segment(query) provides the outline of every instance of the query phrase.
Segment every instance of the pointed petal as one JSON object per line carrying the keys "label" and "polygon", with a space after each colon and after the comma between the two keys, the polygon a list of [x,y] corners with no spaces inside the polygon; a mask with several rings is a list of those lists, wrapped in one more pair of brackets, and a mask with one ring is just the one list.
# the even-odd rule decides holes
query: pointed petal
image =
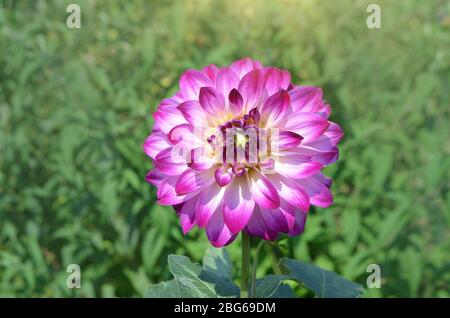
{"label": "pointed petal", "polygon": [[240,60],[233,62],[230,67],[238,76],[240,79],[249,72],[255,69],[260,69],[262,68],[262,64],[258,61],[251,59],[247,57]]}
{"label": "pointed petal", "polygon": [[221,166],[215,170],[215,174],[214,172],[216,182],[219,186],[223,187],[229,184],[232,180],[233,179],[233,175],[230,168],[229,168],[224,165]]}
{"label": "pointed petal", "polygon": [[275,127],[284,120],[288,112],[290,103],[290,98],[288,92],[284,90],[281,90],[269,97],[264,104],[261,109],[261,120],[263,124],[267,127]]}
{"label": "pointed petal", "polygon": [[153,169],[147,173],[146,177],[146,181],[151,184],[157,187],[159,187],[165,177],[165,175],[161,173],[161,172],[159,169],[155,168]]}
{"label": "pointed petal", "polygon": [[337,147],[336,146],[331,148],[327,150],[319,150],[309,146],[310,145],[302,145],[292,150],[291,148],[290,151],[294,151],[299,153],[302,155],[306,155],[310,156],[312,162],[313,161],[318,162],[325,166],[330,164],[334,162],[338,159],[339,155],[339,151]]}
{"label": "pointed petal", "polygon": [[278,159],[278,160],[275,164],[275,171],[285,176],[296,179],[301,179],[306,178],[318,172],[324,166],[319,162],[311,161],[309,157],[294,153],[295,154],[286,154],[282,153]]}
{"label": "pointed petal", "polygon": [[331,123],[326,119],[319,115],[312,113],[306,113],[298,112],[289,115],[287,121],[285,125],[285,130],[293,131],[299,134],[304,138],[303,143],[307,143],[314,140],[323,135]]}
{"label": "pointed petal", "polygon": [[207,66],[202,69],[202,73],[203,73],[210,79],[212,83],[215,83],[217,75],[219,71],[219,69],[216,65],[212,64]]}
{"label": "pointed petal", "polygon": [[165,134],[161,132],[155,132],[148,136],[144,143],[143,148],[145,153],[152,158],[153,158],[154,160],[158,153],[167,148],[171,146],[170,145]]}
{"label": "pointed petal", "polygon": [[175,185],[178,177],[174,176],[169,176],[163,180],[158,188],[157,195],[158,204],[163,205],[176,205],[181,203],[196,195],[195,193],[187,195],[178,195],[175,190]]}
{"label": "pointed petal", "polygon": [[188,122],[192,125],[198,125],[202,127],[204,126],[201,122],[206,123],[206,117],[203,109],[198,101],[190,100],[192,101],[187,101],[182,103],[177,106],[177,108]]}
{"label": "pointed petal", "polygon": [[214,184],[206,191],[201,192],[198,202],[196,210],[196,217],[197,223],[199,227],[203,227],[207,225],[212,215],[218,210],[221,212],[221,206],[223,202],[224,192],[225,192],[225,188],[220,187],[216,184]]}
{"label": "pointed petal", "polygon": [[239,78],[236,73],[229,68],[227,67],[223,67],[218,73],[216,83],[216,90],[225,97],[229,96],[231,90],[234,89],[238,88],[239,82],[240,82]]}
{"label": "pointed petal", "polygon": [[307,217],[307,213],[299,210],[296,210],[295,215],[295,223],[293,228],[288,233],[289,236],[296,236],[302,233],[303,233],[305,224]]}
{"label": "pointed petal", "polygon": [[[277,146],[278,144],[278,149],[284,149],[296,147],[300,145],[303,139],[303,137],[298,134],[294,132],[288,131],[281,131],[278,135],[278,140]],[[277,141],[275,140],[276,141],[271,141],[276,143]]]}
{"label": "pointed petal", "polygon": [[322,106],[322,100],[323,94],[321,89],[317,87],[309,86],[299,86],[289,91],[291,98],[291,106],[294,112],[317,112]]}
{"label": "pointed petal", "polygon": [[232,89],[229,94],[229,108],[232,113],[236,115],[241,113],[242,112],[243,104],[244,103],[243,98],[237,89]]}
{"label": "pointed petal", "polygon": [[267,96],[264,85],[264,76],[260,70],[256,69],[246,74],[241,80],[239,84],[238,90],[242,96],[247,110],[252,108],[257,107],[261,104],[263,99]]}
{"label": "pointed petal", "polygon": [[276,232],[288,233],[294,227],[295,223],[295,207],[289,204],[285,201],[283,201],[279,208],[271,210],[267,209],[261,208],[261,213],[267,227],[271,229]]}
{"label": "pointed petal", "polygon": [[179,105],[171,99],[164,99],[160,104],[157,111],[153,114],[154,120],[157,125],[161,131],[167,134],[172,128],[176,126],[187,122],[181,112],[176,108]]}
{"label": "pointed petal", "polygon": [[207,149],[203,147],[198,147],[191,150],[191,155],[189,159],[188,166],[192,169],[199,171],[202,171],[210,169],[214,163],[214,158],[208,155],[208,149]]}
{"label": "pointed petal", "polygon": [[213,86],[212,81],[203,73],[197,70],[188,70],[181,76],[179,86],[180,84],[180,90],[185,100],[198,100],[199,96],[200,88],[202,87]]}
{"label": "pointed petal", "polygon": [[188,233],[196,223],[195,216],[195,208],[197,201],[198,197],[185,201],[179,213],[180,220],[180,224],[184,235]]}
{"label": "pointed petal", "polygon": [[212,183],[213,181],[212,171],[199,172],[191,169],[188,169],[182,173],[178,180],[176,184],[175,189],[178,195],[182,195],[204,189]]}
{"label": "pointed petal", "polygon": [[251,194],[248,183],[245,177],[234,178],[232,183],[226,187],[226,190],[224,196],[224,203],[223,212],[225,224],[232,232],[236,234],[244,228],[251,216],[255,205],[255,202]]}
{"label": "pointed petal", "polygon": [[253,198],[258,205],[264,208],[271,209],[277,209],[280,205],[280,198],[274,186],[270,181],[270,180],[257,171],[253,171],[250,175],[250,187]]}
{"label": "pointed petal", "polygon": [[236,235],[231,232],[228,228],[224,222],[222,212],[218,209],[214,214],[206,227],[206,232],[208,239],[214,247],[222,247],[231,243],[235,239]]}
{"label": "pointed petal", "polygon": [[257,236],[264,240],[275,240],[279,234],[267,225],[262,215],[260,208],[256,205],[251,217],[247,224],[245,229],[248,234],[252,236]]}
{"label": "pointed petal", "polygon": [[262,69],[265,77],[265,87],[269,95],[275,94],[277,92],[281,90],[287,90],[290,84],[291,76],[289,72],[287,71],[272,67],[267,67]]}
{"label": "pointed petal", "polygon": [[333,203],[333,196],[330,190],[331,183],[331,179],[326,178],[322,173],[318,173],[306,179],[300,180],[299,179],[299,183],[302,187],[307,192],[310,199],[310,203],[316,206],[325,208],[329,206]]}
{"label": "pointed petal", "polygon": [[167,148],[158,153],[155,159],[154,163],[156,168],[157,168],[166,175],[177,176],[184,172],[186,170],[187,166],[185,162],[181,161],[181,159],[173,153],[173,148]]}
{"label": "pointed petal", "polygon": [[308,211],[310,206],[309,197],[305,191],[297,182],[290,179],[279,174],[271,174],[266,176],[271,182],[274,186],[279,195],[290,204],[296,208],[300,209],[304,211]]}
{"label": "pointed petal", "polygon": [[179,144],[180,142],[184,145],[192,147],[191,148],[195,146],[194,143],[195,140],[194,135],[194,127],[190,124],[185,123],[187,124],[184,124],[178,125],[171,129],[167,135],[167,139],[170,141],[171,145]]}
{"label": "pointed petal", "polygon": [[213,88],[211,87],[201,87],[199,95],[199,101],[202,108],[208,113],[212,115],[218,115],[225,112],[225,102],[224,97]]}

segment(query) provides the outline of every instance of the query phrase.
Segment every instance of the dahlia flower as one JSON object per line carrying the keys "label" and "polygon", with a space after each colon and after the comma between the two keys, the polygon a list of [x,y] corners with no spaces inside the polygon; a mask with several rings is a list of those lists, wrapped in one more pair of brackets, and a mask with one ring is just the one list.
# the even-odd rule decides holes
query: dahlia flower
{"label": "dahlia flower", "polygon": [[230,244],[241,230],[265,240],[275,240],[281,232],[293,236],[302,233],[310,204],[325,208],[334,201],[330,191],[331,181],[320,170],[338,159],[337,145],[343,134],[341,128],[335,123],[329,121],[330,107],[323,99],[322,90],[318,87],[293,85],[288,71],[272,67],[265,67],[259,62],[246,57],[222,68],[210,65],[200,70],[187,70],[181,77],[179,84],[180,89],[175,95],[162,101],[154,115],[154,129],[143,145],[145,153],[153,159],[154,167],[146,176],[146,180],[157,188],[157,202],[162,205],[171,205],[177,211],[184,235],[194,227],[205,228],[207,237],[213,246],[220,247]]}

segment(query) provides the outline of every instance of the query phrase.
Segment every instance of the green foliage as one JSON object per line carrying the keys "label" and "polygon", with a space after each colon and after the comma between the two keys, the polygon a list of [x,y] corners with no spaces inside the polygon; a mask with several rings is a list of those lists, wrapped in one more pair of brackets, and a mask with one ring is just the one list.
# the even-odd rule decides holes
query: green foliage
{"label": "green foliage", "polygon": [[290,259],[285,258],[281,260],[282,265],[287,268],[290,274],[289,278],[296,280],[300,283],[302,283],[308,288],[314,291],[317,297],[324,298],[353,298],[361,296],[363,290],[362,286],[351,282],[333,272],[328,271],[314,265]]}
{"label": "green foliage", "polygon": [[[290,298],[289,295],[293,295],[291,288],[287,285],[283,284],[283,281],[288,280],[290,276],[284,275],[268,275],[262,278],[256,280],[256,289],[255,298],[277,298],[276,295],[279,298]],[[283,294],[286,293],[286,295]]]}
{"label": "green foliage", "polygon": [[167,282],[162,282],[158,284],[155,284],[149,287],[146,292],[144,296],[144,297],[149,298],[180,298],[182,297],[179,286],[176,280],[171,280]]}
{"label": "green foliage", "polygon": [[168,255],[168,263],[170,271],[175,279],[165,283],[160,283],[152,286],[146,291],[145,296],[150,298],[167,297],[198,298],[239,297],[239,288],[233,284],[230,277],[232,266],[229,256],[224,249],[217,249],[209,248],[206,253],[204,259],[203,267],[197,264],[192,263],[188,257],[175,255]]}
{"label": "green foliage", "polygon": [[[229,297],[239,297],[240,289],[232,283],[232,271],[233,267],[229,256],[225,248],[220,249],[210,248],[206,251],[203,266],[193,263],[186,256],[169,255],[168,260],[169,268],[175,279],[150,286],[146,292],[144,297],[153,298],[165,297],[172,298],[206,298]],[[317,297],[334,298],[338,297],[342,298],[359,297],[362,293],[362,286],[351,282],[334,273],[313,265],[289,259],[283,258],[280,263],[286,268],[288,275],[269,275],[256,280],[255,298],[291,298],[295,296],[290,286],[283,282],[292,280],[304,285],[315,292]]]}
{"label": "green foliage", "polygon": [[[203,231],[195,230],[183,238],[175,213],[169,208],[155,205],[155,190],[143,180],[151,164],[140,148],[153,125],[152,113],[160,100],[176,92],[180,75],[187,67],[199,68],[209,63],[225,65],[245,55],[290,70],[294,82],[323,87],[325,98],[333,108],[332,119],[342,126],[346,134],[340,146],[340,160],[325,171],[333,180],[334,205],[326,209],[312,209],[303,235],[284,241],[282,255],[315,264],[365,286],[368,264],[381,265],[382,289],[365,289],[364,297],[450,297],[450,154],[450,9],[448,1],[378,1],[382,11],[382,29],[366,29],[368,0],[316,1],[275,0],[193,1],[80,1],[82,29],[68,29],[65,25],[67,0],[21,2],[4,0],[0,5],[0,296],[99,296],[142,296],[150,285],[170,278],[167,257],[171,253],[188,256],[195,262],[200,262],[208,245]],[[82,289],[67,289],[65,268],[71,263],[81,265]],[[278,272],[269,251],[263,250],[257,277]],[[240,244],[239,239],[228,248],[233,264],[240,260]],[[292,286],[297,296],[313,296],[307,289]],[[281,284],[277,292],[290,292],[289,282]],[[229,271],[218,262],[212,270]]]}

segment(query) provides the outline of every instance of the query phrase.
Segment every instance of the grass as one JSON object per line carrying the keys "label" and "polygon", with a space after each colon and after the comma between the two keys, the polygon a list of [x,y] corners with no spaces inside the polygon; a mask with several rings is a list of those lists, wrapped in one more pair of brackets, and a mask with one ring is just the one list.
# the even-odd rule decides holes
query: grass
{"label": "grass", "polygon": [[[304,235],[289,240],[284,247],[286,255],[315,263],[365,285],[368,264],[380,264],[382,272],[382,289],[366,289],[365,297],[450,297],[450,110],[450,5],[448,1],[378,1],[381,8],[382,29],[368,29],[366,8],[370,1],[287,1],[242,1],[76,1],[81,7],[82,29],[67,29],[65,22],[67,5],[73,1],[22,1],[4,0],[0,8],[0,296],[86,296],[142,296],[147,285],[169,278],[166,260],[169,253],[185,254],[199,262],[208,244],[204,233],[196,231],[183,238],[174,213],[168,208],[155,205],[155,192],[143,179],[151,164],[140,147],[152,128],[152,114],[160,100],[178,90],[177,79],[186,68],[199,68],[209,63],[225,65],[245,55],[291,71],[294,82],[321,86],[333,110],[332,119],[342,126],[346,134],[341,146],[341,158],[325,172],[334,179],[335,204],[327,209],[314,209],[309,216]],[[66,287],[66,266],[73,263],[81,265],[82,289],[71,290]],[[262,253],[258,276],[272,271],[270,255]],[[235,265],[240,263],[240,246],[239,240],[228,248]],[[298,295],[310,295],[300,288]]]}

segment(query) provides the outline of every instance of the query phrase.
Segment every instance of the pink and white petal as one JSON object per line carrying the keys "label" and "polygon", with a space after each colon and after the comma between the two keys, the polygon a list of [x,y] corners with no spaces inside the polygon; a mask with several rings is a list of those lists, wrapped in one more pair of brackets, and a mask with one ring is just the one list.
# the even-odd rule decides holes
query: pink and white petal
{"label": "pink and white petal", "polygon": [[201,172],[190,169],[188,169],[183,172],[177,181],[175,186],[175,190],[179,196],[180,195],[191,193],[200,190],[204,189],[214,182],[213,172],[212,170],[202,171]]}
{"label": "pink and white petal", "polygon": [[301,143],[303,139],[303,137],[296,133],[291,131],[281,131],[277,136],[279,141],[275,140],[271,141],[276,143],[276,148],[274,149],[281,149],[279,150],[287,149],[299,146]]}
{"label": "pink and white petal", "polygon": [[177,176],[184,172],[188,168],[186,164],[179,156],[175,154],[172,147],[171,148],[167,148],[158,153],[154,161],[155,167],[159,169],[163,173],[167,175],[173,176]]}
{"label": "pink and white petal", "polygon": [[186,124],[182,124],[178,125],[171,129],[167,135],[167,138],[171,144],[171,145],[175,145],[181,143],[189,145],[194,146],[195,137],[194,134],[194,128],[191,124],[187,123]]}
{"label": "pink and white petal", "polygon": [[271,229],[277,232],[287,233],[292,230],[295,224],[295,207],[283,200],[279,208],[273,210],[261,209],[262,216],[267,226]]}
{"label": "pink and white petal", "polygon": [[287,90],[289,87],[291,76],[288,71],[272,67],[266,67],[262,69],[265,76],[265,87],[269,95],[273,95],[280,90]]}
{"label": "pink and white petal", "polygon": [[320,171],[323,166],[320,162],[311,161],[309,158],[298,154],[286,154],[282,153],[275,164],[275,171],[285,176],[296,179],[303,179],[308,177]]}
{"label": "pink and white petal", "polygon": [[223,214],[225,223],[230,230],[235,234],[242,230],[246,225],[251,216],[255,206],[255,202],[252,196],[247,179],[248,178],[242,177],[234,178],[232,183],[226,187],[224,198]]}
{"label": "pink and white petal", "polygon": [[207,191],[202,191],[199,196],[198,203],[196,209],[196,219],[197,223],[200,228],[205,227],[208,223],[212,215],[217,211],[222,211],[222,207],[225,190],[226,189],[221,187],[214,183]]}
{"label": "pink and white petal", "polygon": [[260,106],[267,95],[264,84],[265,84],[264,74],[258,69],[251,71],[244,76],[239,83],[238,90],[243,98],[246,111]]}
{"label": "pink and white petal", "polygon": [[177,106],[177,108],[188,122],[192,125],[197,125],[201,127],[205,126],[206,124],[206,116],[203,109],[198,101],[191,100],[182,103]]}
{"label": "pink and white petal", "polygon": [[196,195],[195,193],[187,195],[178,195],[175,190],[175,185],[178,177],[174,176],[169,176],[163,180],[158,188],[157,193],[157,203],[161,205],[176,205],[181,203],[191,198]]}
{"label": "pink and white petal", "polygon": [[188,233],[196,223],[195,212],[195,207],[197,203],[198,197],[197,195],[196,197],[195,197],[184,202],[179,212],[180,222],[182,229],[184,235]]}
{"label": "pink and white petal", "polygon": [[183,96],[182,92],[178,91],[178,92],[174,94],[174,95],[170,98],[178,104],[182,103],[183,102],[187,100],[183,97]]}
{"label": "pink and white petal", "polygon": [[289,236],[296,236],[302,233],[303,233],[307,217],[307,213],[299,210],[296,210],[295,215],[295,223],[293,227],[288,233]]}
{"label": "pink and white petal", "polygon": [[235,239],[236,235],[230,231],[224,222],[223,217],[221,210],[217,210],[213,215],[208,223],[206,227],[206,232],[208,239],[214,247],[219,248],[227,245],[231,243]]}
{"label": "pink and white petal", "polygon": [[306,191],[299,185],[297,181],[294,181],[282,175],[278,174],[271,174],[266,176],[271,182],[274,186],[280,197],[294,207],[300,209],[304,211],[308,211],[310,206],[309,197]]}
{"label": "pink and white petal", "polygon": [[261,115],[261,124],[266,127],[277,127],[279,123],[285,121],[287,114],[289,110],[290,100],[289,93],[285,90],[280,90],[269,97],[262,106],[260,111]]}
{"label": "pink and white petal", "polygon": [[253,236],[257,236],[264,240],[274,240],[278,237],[278,233],[268,226],[265,221],[262,215],[262,212],[258,206],[255,206],[255,208],[250,219],[246,225],[245,230],[249,235]]}
{"label": "pink and white petal", "polygon": [[330,124],[328,120],[317,114],[311,113],[297,112],[291,114],[287,117],[287,121],[284,126],[284,130],[294,131],[299,134],[304,138],[302,143],[307,143],[313,141],[321,136],[328,128]]}
{"label": "pink and white petal", "polygon": [[157,187],[159,187],[163,180],[164,180],[165,176],[159,169],[155,168],[154,168],[147,173],[146,177],[146,181],[151,184]]}
{"label": "pink and white petal", "polygon": [[241,80],[247,73],[255,69],[260,69],[262,68],[262,64],[258,61],[251,59],[247,57],[240,60],[233,62],[230,67],[238,76]]}
{"label": "pink and white petal", "polygon": [[291,97],[291,106],[294,112],[316,112],[323,107],[322,99],[323,95],[321,88],[310,86],[297,86],[296,88],[292,89],[289,93]]}
{"label": "pink and white petal", "polygon": [[199,95],[199,101],[201,106],[204,110],[211,115],[216,116],[220,115],[226,111],[225,106],[225,100],[223,96],[219,93],[212,87],[201,87]]}
{"label": "pink and white petal", "polygon": [[204,147],[198,147],[191,150],[191,154],[189,159],[188,166],[192,169],[199,171],[202,171],[210,169],[215,163],[214,159],[215,158],[208,154],[209,151],[210,150]]}
{"label": "pink and white petal", "polygon": [[229,106],[229,110],[232,114],[237,115],[241,114],[243,109],[243,105],[244,103],[243,98],[237,89],[232,89],[229,94],[228,97]]}
{"label": "pink and white petal", "polygon": [[308,145],[303,145],[303,144],[293,149],[288,149],[292,153],[297,153],[302,156],[309,156],[311,161],[320,162],[324,167],[336,161],[339,155],[339,151],[337,147],[332,147],[328,149],[317,149],[312,147]]}
{"label": "pink and white petal", "polygon": [[152,130],[152,134],[153,133],[161,132],[161,130],[158,124],[159,123],[154,122]]}
{"label": "pink and white petal", "polygon": [[217,75],[220,69],[216,66],[217,65],[212,64],[203,68],[202,71],[211,81],[214,84],[216,80]]}
{"label": "pink and white petal", "polygon": [[158,153],[167,148],[170,147],[170,143],[169,143],[165,134],[161,132],[154,132],[149,136],[148,136],[143,145],[144,152],[150,157],[154,159],[157,155]]}
{"label": "pink and white petal", "polygon": [[325,177],[320,173],[303,180],[299,180],[299,184],[305,189],[308,194],[310,198],[310,203],[316,206],[320,207],[325,208],[329,206],[333,203],[333,196],[329,188],[331,185],[331,180]]}
{"label": "pink and white petal", "polygon": [[173,99],[164,99],[159,105],[157,111],[153,115],[155,124],[158,126],[161,131],[167,134],[172,128],[176,126],[187,122],[183,115],[176,107],[180,104]]}
{"label": "pink and white petal", "polygon": [[333,148],[326,152],[323,152],[316,155],[312,157],[312,160],[315,161],[322,163],[325,166],[329,165],[337,161],[339,157],[339,150],[337,147],[333,147]]}
{"label": "pink and white petal", "polygon": [[269,179],[264,176],[260,173],[254,169],[249,175],[250,189],[252,196],[254,200],[260,207],[268,209],[277,209],[280,205],[280,198],[274,186]]}
{"label": "pink and white petal", "polygon": [[325,132],[324,135],[329,138],[332,145],[334,146],[338,144],[343,137],[344,136],[344,132],[343,131],[339,125],[333,122],[330,122],[330,124],[328,128]]}
{"label": "pink and white petal", "polygon": [[216,169],[214,173],[215,180],[218,185],[222,187],[226,186],[227,185],[232,181],[233,177],[233,175],[231,171],[231,168],[226,166],[227,165],[222,165]]}
{"label": "pink and white petal", "polygon": [[320,172],[312,176],[312,177],[314,180],[323,184],[328,188],[330,188],[332,184],[332,180],[331,178],[326,176],[321,172]]}
{"label": "pink and white petal", "polygon": [[331,109],[330,105],[322,102],[321,106],[319,106],[316,112],[317,113],[323,117],[328,119],[331,113]]}
{"label": "pink and white petal", "polygon": [[225,68],[221,68],[217,75],[216,84],[216,90],[225,97],[228,97],[232,89],[237,89],[239,84],[240,80],[236,73],[229,68],[227,67],[223,67]]}
{"label": "pink and white petal", "polygon": [[185,101],[186,100],[198,100],[199,96],[200,88],[203,87],[209,87],[214,85],[210,78],[200,71],[196,70],[188,70],[181,76],[179,84],[180,86],[180,91]]}
{"label": "pink and white petal", "polygon": [[323,135],[313,141],[304,143],[299,147],[299,151],[305,154],[310,154],[312,159],[312,160],[321,162],[328,165],[334,162],[338,159],[339,155],[339,151],[336,146],[342,138],[344,134],[341,128],[336,124],[330,121],[330,125]]}

